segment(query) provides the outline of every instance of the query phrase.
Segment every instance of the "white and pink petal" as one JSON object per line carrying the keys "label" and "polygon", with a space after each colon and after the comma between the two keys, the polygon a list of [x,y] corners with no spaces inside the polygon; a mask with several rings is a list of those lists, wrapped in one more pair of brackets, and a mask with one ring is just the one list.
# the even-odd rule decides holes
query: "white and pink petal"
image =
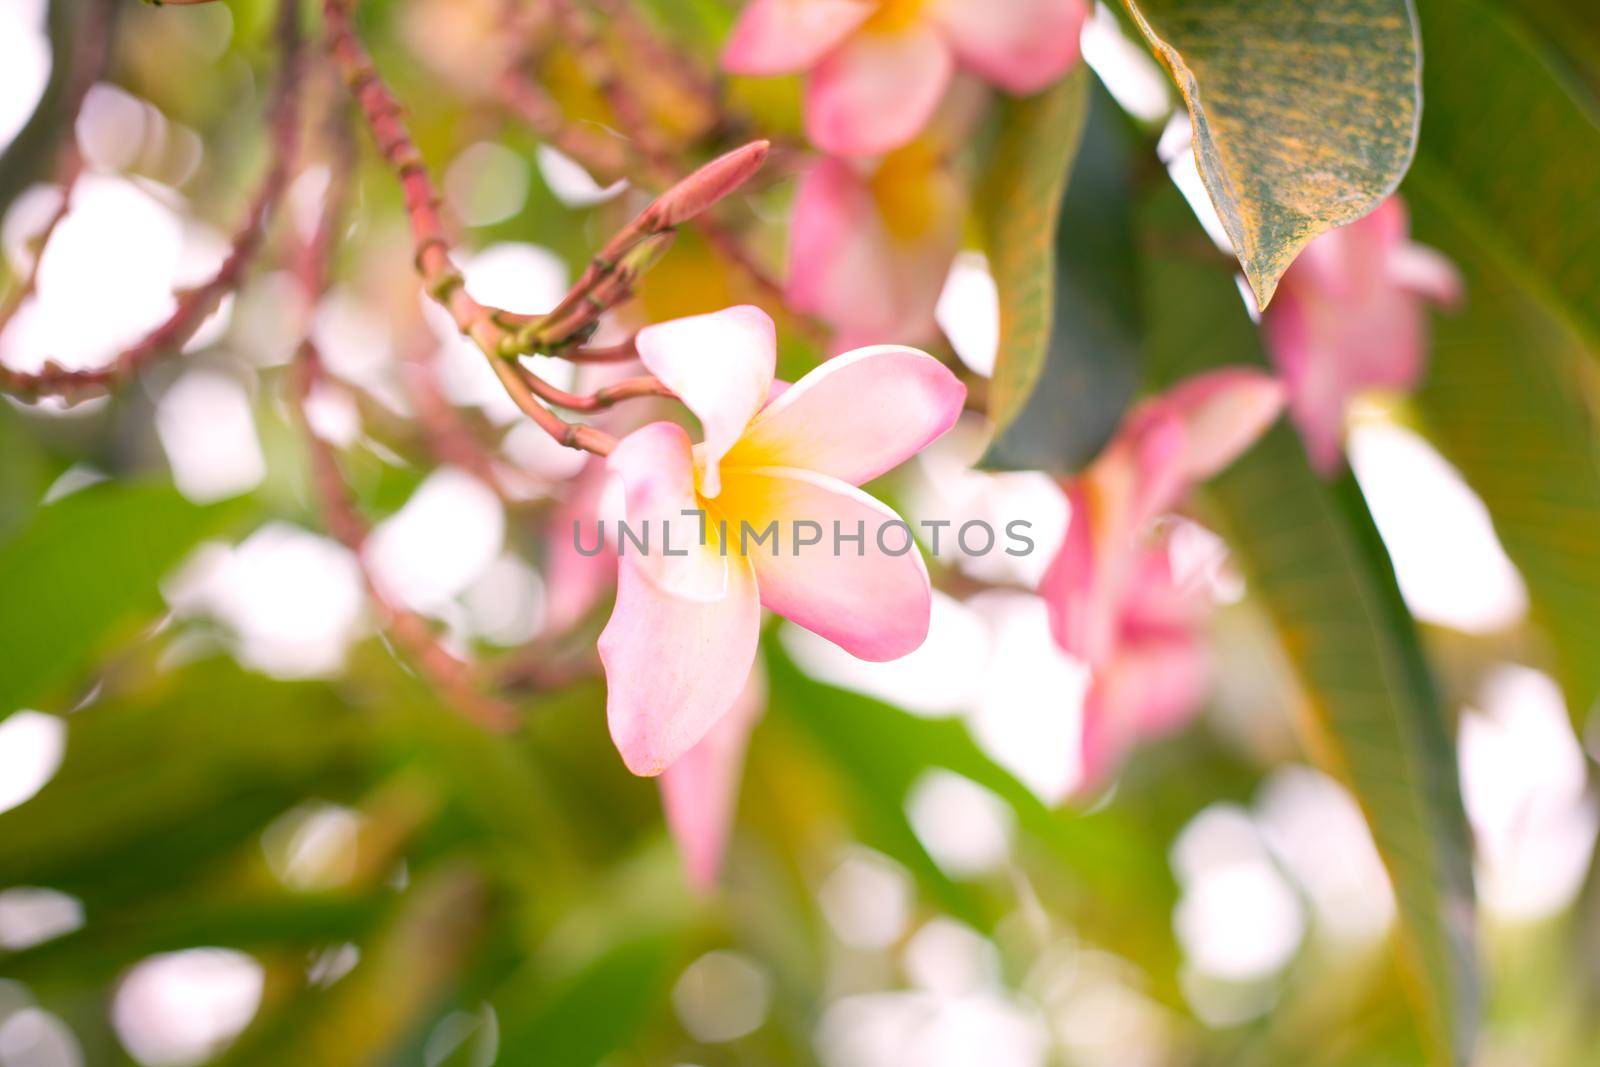
{"label": "white and pink petal", "polygon": [[951,50],[944,36],[929,23],[918,21],[889,33],[866,29],[854,34],[812,69],[805,92],[805,124],[808,137],[817,147],[834,156],[871,156],[884,154],[909,142],[928,124],[949,84],[955,67]]}
{"label": "white and pink petal", "polygon": [[725,594],[718,600],[689,599],[666,591],[645,576],[635,559],[625,558],[619,563],[617,600],[611,617],[597,644],[607,682],[607,721],[613,741],[631,773],[648,776],[661,773],[694,748],[734,705],[746,684],[757,653],[761,607],[749,562],[731,555],[722,561],[726,570]]}
{"label": "white and pink petal", "polygon": [[776,329],[770,317],[758,307],[741,305],[710,313],[678,319],[640,329],[635,342],[642,362],[699,418],[703,431],[701,492],[714,498],[720,490],[720,458],[732,447],[770,394],[776,363]]}
{"label": "white and pink petal", "polygon": [[722,67],[731,73],[749,75],[772,75],[798,72],[813,66],[872,15],[876,6],[869,0],[751,0],[740,13],[722,54]]}
{"label": "white and pink petal", "polygon": [[1080,60],[1080,36],[1089,8],[1088,0],[932,0],[930,15],[944,29],[961,64],[991,83],[1019,96],[1038,92],[1066,74]]}
{"label": "white and pink petal", "polygon": [[758,414],[727,459],[728,465],[793,467],[818,472],[856,486],[895,468],[948,431],[961,416],[967,389],[946,366],[924,352],[903,346],[881,345],[841,354],[808,373]]}

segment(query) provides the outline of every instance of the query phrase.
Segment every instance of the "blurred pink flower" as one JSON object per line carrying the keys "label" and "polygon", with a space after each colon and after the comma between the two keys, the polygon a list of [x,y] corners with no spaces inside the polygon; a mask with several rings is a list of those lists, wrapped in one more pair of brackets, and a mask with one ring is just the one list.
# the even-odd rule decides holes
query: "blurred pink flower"
{"label": "blurred pink flower", "polygon": [[1101,456],[1066,488],[1072,511],[1064,542],[1038,590],[1048,605],[1052,633],[1062,649],[1088,666],[1092,678],[1084,709],[1083,779],[1086,784],[1102,781],[1132,743],[1179,726],[1197,709],[1206,689],[1207,668],[1194,631],[1206,604],[1205,589],[1174,575],[1165,543],[1150,536],[1154,519],[1176,507],[1193,486],[1221,470],[1243,451],[1276,419],[1284,403],[1284,388],[1266,373],[1228,368],[1196,376],[1133,409]]}
{"label": "blurred pink flower", "polygon": [[808,72],[805,96],[806,131],[813,144],[834,155],[878,155],[910,142],[932,116],[959,65],[1008,92],[1024,95],[1039,91],[1066,73],[1079,59],[1079,34],[1089,6],[1084,0],[751,0],[741,13],[723,52],[723,67],[735,74],[768,75]]}
{"label": "blurred pink flower", "polygon": [[1426,354],[1425,301],[1448,306],[1460,300],[1463,284],[1454,266],[1441,253],[1410,241],[1407,213],[1399,196],[1392,196],[1367,216],[1316,238],[1303,250],[1284,276],[1275,298],[1262,317],[1267,346],[1288,388],[1290,414],[1301,433],[1314,468],[1325,475],[1337,467],[1341,455],[1346,407],[1353,396],[1367,389],[1409,390],[1418,383]]}
{"label": "blurred pink flower", "polygon": [[929,146],[919,141],[886,157],[874,168],[830,157],[819,160],[804,174],[793,206],[788,292],[792,308],[821,318],[838,332],[837,347],[851,349],[867,339],[918,344],[936,336],[935,308],[960,243],[964,207],[960,183]]}
{"label": "blurred pink flower", "polygon": [[[653,527],[652,552],[631,551],[620,532],[617,603],[598,644],[608,683],[607,715],[612,736],[628,768],[638,775],[657,775],[694,747],[735,704],[754,664],[762,605],[867,660],[894,659],[916,649],[927,635],[931,598],[928,575],[918,552],[888,553],[873,534],[899,517],[855,486],[896,466],[950,428],[962,409],[966,389],[941,363],[916,349],[883,345],[843,354],[774,396],[775,330],[765,312],[746,306],[651,326],[638,332],[637,345],[643,362],[699,417],[705,439],[696,446],[676,423],[653,422],[619,441],[607,464],[623,483],[627,523]],[[808,519],[825,532],[866,530],[860,549],[835,552],[832,540],[802,551],[791,550],[797,523]],[[758,533],[776,521],[783,552],[744,542],[743,523]]]}
{"label": "blurred pink flower", "polygon": [[735,815],[743,762],[750,735],[765,708],[767,683],[758,663],[733,705],[695,746],[662,773],[659,780],[667,825],[677,844],[690,885],[706,891],[715,883],[722,864]]}

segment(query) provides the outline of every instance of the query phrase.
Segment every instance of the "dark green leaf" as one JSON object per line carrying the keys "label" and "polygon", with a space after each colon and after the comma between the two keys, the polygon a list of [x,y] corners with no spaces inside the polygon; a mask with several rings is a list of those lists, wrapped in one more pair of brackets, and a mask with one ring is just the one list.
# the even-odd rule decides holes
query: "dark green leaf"
{"label": "dark green leaf", "polygon": [[201,538],[216,530],[229,513],[228,508],[195,506],[170,486],[99,484],[40,510],[31,525],[0,549],[0,588],[6,592],[0,607],[0,719],[26,702],[39,699],[86,667],[109,639],[139,617],[152,617],[161,606],[157,584]]}
{"label": "dark green leaf", "polygon": [[1416,400],[1430,436],[1488,506],[1499,538],[1527,583],[1533,614],[1550,640],[1560,679],[1580,728],[1600,692],[1600,523],[1600,440],[1588,391],[1591,353],[1567,327],[1494,265],[1477,259],[1472,241],[1434,213],[1427,199],[1416,198],[1417,236],[1451,255],[1464,272],[1468,294],[1464,308],[1437,321],[1428,377]]}
{"label": "dark green leaf", "polygon": [[1592,354],[1600,354],[1600,190],[1593,176],[1600,172],[1600,127],[1591,102],[1553,71],[1538,42],[1516,21],[1476,0],[1431,0],[1420,9],[1428,56],[1425,74],[1427,121],[1407,191],[1469,237],[1480,253],[1584,337]]}
{"label": "dark green leaf", "polygon": [[[1450,734],[1416,630],[1398,591],[1393,568],[1350,473],[1330,485],[1311,472],[1294,432],[1282,423],[1211,486],[1218,521],[1244,572],[1250,593],[1274,623],[1285,654],[1301,684],[1312,753],[1350,786],[1365,814],[1394,883],[1423,1035],[1441,1062],[1466,1062],[1477,1028],[1479,985],[1474,947],[1471,851]],[[1149,350],[1161,381],[1168,382],[1206,368],[1262,359],[1260,342],[1226,270],[1175,256],[1152,260],[1149,274],[1164,311],[1155,321]],[[1194,223],[1173,193],[1151,215],[1161,232]]]}
{"label": "dark green leaf", "polygon": [[1541,36],[1545,45],[1558,52],[1577,79],[1586,83],[1591,91],[1600,93],[1600,9],[1588,0],[1500,0],[1505,10],[1519,13]]}
{"label": "dark green leaf", "polygon": [[1302,247],[1318,234],[1363,216],[1393,190],[1407,170],[1415,148],[1420,107],[1418,30],[1409,0],[1329,0],[1287,4],[1279,0],[1125,0],[1146,39],[1173,76],[1189,107],[1200,172],[1260,305],[1266,307],[1282,275]]}
{"label": "dark green leaf", "polygon": [[[1124,119],[1107,93],[1096,84],[1092,92],[1082,140],[1060,210],[1055,240],[1055,279],[1052,324],[1039,378],[1013,421],[997,434],[983,462],[985,466],[1071,474],[1096,455],[1113,434],[1136,387],[1141,326],[1131,191],[1133,166]],[[1001,359],[1016,361],[1018,352],[1002,346]]]}

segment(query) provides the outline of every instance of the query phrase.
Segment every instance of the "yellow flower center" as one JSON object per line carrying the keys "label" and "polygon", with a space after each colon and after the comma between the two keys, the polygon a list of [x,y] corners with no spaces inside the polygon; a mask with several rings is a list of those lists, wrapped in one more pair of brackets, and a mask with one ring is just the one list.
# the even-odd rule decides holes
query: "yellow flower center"
{"label": "yellow flower center", "polygon": [[918,140],[885,156],[870,180],[870,188],[880,215],[889,234],[902,243],[914,243],[934,226],[940,211],[950,207],[939,194],[937,169],[940,164],[938,155],[928,143]]}
{"label": "yellow flower center", "polygon": [[927,0],[881,0],[878,10],[863,24],[862,29],[867,32],[892,33],[902,31],[920,19]]}

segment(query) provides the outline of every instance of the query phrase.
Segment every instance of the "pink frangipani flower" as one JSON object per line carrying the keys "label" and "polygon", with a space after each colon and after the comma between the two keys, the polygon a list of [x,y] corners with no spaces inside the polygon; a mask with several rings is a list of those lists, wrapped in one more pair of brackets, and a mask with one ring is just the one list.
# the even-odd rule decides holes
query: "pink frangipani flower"
{"label": "pink frangipani flower", "polygon": [[[893,346],[864,348],[833,359],[781,392],[775,390],[776,331],[765,312],[744,306],[647,327],[636,338],[642,360],[699,418],[705,439],[696,446],[676,423],[654,422],[622,438],[608,459],[609,470],[623,482],[627,522],[657,526],[656,552],[633,551],[620,536],[617,603],[598,645],[608,684],[607,713],[612,737],[630,771],[657,775],[694,747],[733,706],[753,669],[763,606],[869,660],[894,659],[916,649],[927,635],[931,598],[929,578],[917,549],[896,553],[873,534],[899,517],[856,486],[895,467],[949,429],[962,409],[966,390],[942,363],[915,349]],[[793,551],[794,534],[803,520],[823,532],[822,544]],[[777,546],[747,541],[743,529],[762,531],[775,522],[780,530]],[[867,536],[836,552],[835,529]]]}
{"label": "pink frangipani flower", "polygon": [[1086,665],[1092,676],[1084,711],[1083,757],[1085,782],[1099,781],[1134,740],[1170,729],[1194,712],[1203,696],[1208,672],[1193,631],[1204,602],[1201,589],[1174,576],[1166,546],[1150,537],[1154,519],[1177,506],[1192,487],[1227,466],[1275,420],[1284,405],[1284,388],[1267,374],[1243,369],[1224,369],[1197,376],[1133,409],[1101,456],[1067,486],[1071,514],[1065,540],[1038,590],[1048,604],[1052,633],[1062,649]]}
{"label": "pink frangipani flower", "polygon": [[820,159],[803,176],[792,210],[788,292],[791,307],[824,320],[838,332],[837,347],[848,350],[867,338],[917,344],[936,336],[935,308],[960,243],[963,212],[961,184],[921,141],[890,155],[874,168],[831,157]]}
{"label": "pink frangipani flower", "polygon": [[1039,91],[1066,73],[1079,59],[1079,34],[1089,8],[1085,0],[752,0],[741,13],[723,52],[723,67],[735,74],[771,75],[807,72],[805,115],[807,136],[821,149],[834,155],[878,155],[910,142],[932,116],[959,65],[1006,91],[1023,96]]}
{"label": "pink frangipani flower", "polygon": [[1362,219],[1321,235],[1306,246],[1286,273],[1262,323],[1267,346],[1288,389],[1290,413],[1303,438],[1314,468],[1327,475],[1340,464],[1346,409],[1351,398],[1366,389],[1409,390],[1417,384],[1424,365],[1427,335],[1424,302],[1452,305],[1461,299],[1462,281],[1454,266],[1440,253],[1409,240],[1409,225],[1403,201],[1394,195]]}

